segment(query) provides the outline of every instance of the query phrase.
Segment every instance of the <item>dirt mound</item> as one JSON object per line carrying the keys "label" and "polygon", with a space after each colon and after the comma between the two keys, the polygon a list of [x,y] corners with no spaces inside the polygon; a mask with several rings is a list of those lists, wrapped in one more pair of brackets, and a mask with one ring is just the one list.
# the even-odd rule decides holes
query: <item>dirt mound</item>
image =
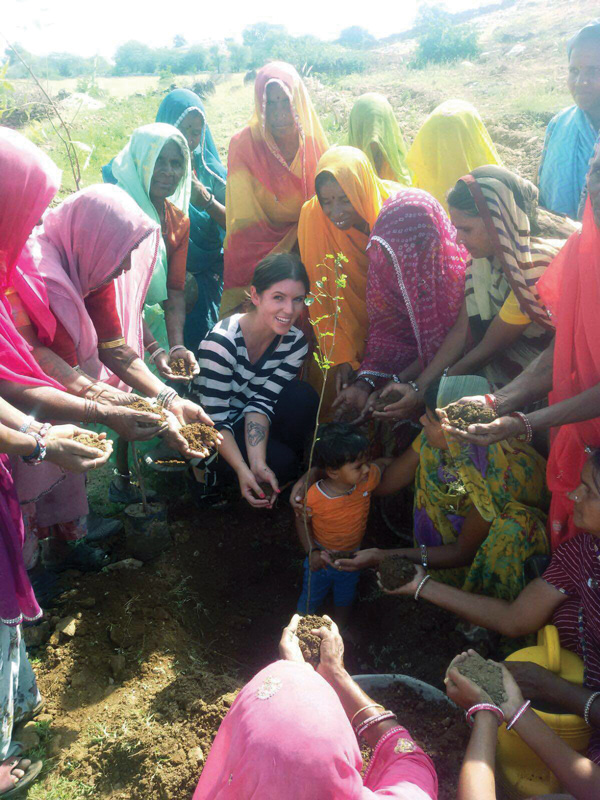
{"label": "dirt mound", "polygon": [[214,427],[201,423],[196,422],[184,426],[179,430],[182,435],[188,442],[192,450],[199,451],[205,448],[212,452],[217,449],[218,443],[217,432]]}
{"label": "dirt mound", "polygon": [[456,668],[458,672],[472,681],[481,688],[485,690],[495,704],[499,705],[507,701],[508,697],[504,689],[501,666],[491,661],[484,659],[476,652],[467,656],[465,660],[458,664]]}
{"label": "dirt mound", "polygon": [[98,435],[90,432],[84,433],[77,433],[72,437],[74,441],[78,442],[87,446],[95,448],[105,452],[109,449],[109,445],[107,439],[100,439]]}
{"label": "dirt mound", "polygon": [[320,652],[321,638],[311,631],[324,627],[330,628],[331,624],[323,617],[318,615],[308,615],[302,617],[298,623],[297,634],[300,641],[300,645],[304,658],[315,667],[320,663]]}

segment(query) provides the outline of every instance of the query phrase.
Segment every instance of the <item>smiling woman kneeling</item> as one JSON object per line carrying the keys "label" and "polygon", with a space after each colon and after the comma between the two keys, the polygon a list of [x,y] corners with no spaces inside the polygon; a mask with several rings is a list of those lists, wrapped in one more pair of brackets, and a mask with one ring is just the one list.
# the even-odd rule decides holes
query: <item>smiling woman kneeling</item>
{"label": "smiling woman kneeling", "polygon": [[[318,395],[307,383],[294,380],[306,356],[308,348],[305,337],[294,325],[302,310],[310,285],[304,266],[296,254],[281,253],[265,257],[255,269],[250,290],[251,311],[230,316],[220,321],[201,344],[199,350],[200,376],[194,380],[194,388],[202,402],[207,406],[217,429],[224,435],[219,460],[207,468],[205,486],[217,479],[222,483],[236,473],[242,495],[252,506],[272,506],[280,486],[298,476],[305,444],[313,428],[318,404]],[[271,486],[268,498],[261,483]]]}

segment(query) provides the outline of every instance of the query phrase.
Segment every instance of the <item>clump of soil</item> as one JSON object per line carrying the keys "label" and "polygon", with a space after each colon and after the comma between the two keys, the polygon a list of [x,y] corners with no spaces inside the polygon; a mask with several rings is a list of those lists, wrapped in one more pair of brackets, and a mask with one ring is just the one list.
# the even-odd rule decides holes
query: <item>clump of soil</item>
{"label": "clump of soil", "polygon": [[398,555],[392,555],[384,558],[379,566],[378,570],[381,582],[386,589],[393,590],[410,583],[413,579],[415,575],[415,565],[402,556]]}
{"label": "clump of soil", "polygon": [[464,403],[456,403],[449,405],[446,409],[446,414],[451,425],[461,430],[467,430],[469,425],[479,423],[486,424],[491,422],[496,419],[496,415],[493,409],[488,406],[484,406],[474,402],[469,401]]}
{"label": "clump of soil", "polygon": [[199,451],[203,449],[207,449],[211,452],[216,450],[218,445],[217,432],[214,427],[207,425],[203,423],[195,422],[182,427],[180,432],[187,441],[193,451]]}
{"label": "clump of soil", "polygon": [[335,421],[342,422],[349,424],[353,424],[358,418],[360,414],[359,410],[353,406],[342,406],[339,412],[335,414]]}
{"label": "clump of soil", "polygon": [[169,362],[169,367],[174,375],[178,376],[182,376],[188,378],[193,378],[193,373],[191,367],[191,365],[182,358],[178,358],[173,360]]}
{"label": "clump of soil", "polygon": [[[258,497],[259,499],[263,499],[267,498],[271,502],[275,503],[277,499],[277,495],[273,489],[270,483],[263,481],[258,483],[258,485],[265,497],[266,498],[261,498],[259,494]],[[256,495],[256,492],[253,493]]]}
{"label": "clump of soil", "polygon": [[109,441],[105,439],[101,439],[97,434],[85,432],[87,433],[77,433],[73,436],[73,440],[87,446],[95,448],[105,452],[109,449]]}
{"label": "clump of soil", "polygon": [[350,559],[354,557],[357,551],[328,551],[328,552],[333,562],[338,559]]}
{"label": "clump of soil", "polygon": [[398,402],[403,399],[404,396],[397,390],[392,390],[387,394],[383,397],[379,396],[376,401],[374,406],[375,410],[380,411],[384,410],[387,406]]}
{"label": "clump of soil", "polygon": [[504,689],[502,671],[499,665],[489,660],[485,660],[479,653],[474,652],[466,657],[464,661],[456,665],[457,671],[481,688],[487,693],[495,704],[499,705],[507,701],[508,697]]}
{"label": "clump of soil", "polygon": [[331,624],[321,616],[317,615],[308,615],[301,618],[298,623],[297,631],[297,635],[300,641],[300,648],[303,654],[305,660],[311,664],[316,668],[320,662],[320,653],[321,639],[311,631],[325,626],[330,628]]}
{"label": "clump of soil", "polygon": [[[146,412],[158,415],[162,422],[166,421],[166,416],[161,406],[151,404],[148,400],[140,397],[135,397],[137,398],[127,405],[128,408],[138,411]],[[156,424],[152,421],[152,425]]]}
{"label": "clump of soil", "polygon": [[177,466],[181,465],[185,463],[184,459],[172,458],[155,458],[155,463],[162,466]]}
{"label": "clump of soil", "polygon": [[419,693],[407,686],[398,685],[380,691],[372,692],[373,700],[383,705],[397,714],[399,724],[405,727],[416,742],[433,760],[439,780],[439,800],[455,800],[457,795],[458,779],[463,757],[469,738],[469,730],[464,721],[463,713],[457,706],[438,701],[425,700]]}

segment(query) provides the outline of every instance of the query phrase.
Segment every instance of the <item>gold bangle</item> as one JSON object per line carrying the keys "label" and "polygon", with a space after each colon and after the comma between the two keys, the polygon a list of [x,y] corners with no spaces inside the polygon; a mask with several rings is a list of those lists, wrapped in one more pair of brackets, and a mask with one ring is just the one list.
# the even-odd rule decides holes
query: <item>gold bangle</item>
{"label": "gold bangle", "polygon": [[378,707],[383,709],[384,707],[383,705],[376,703],[371,703],[366,705],[361,708],[355,713],[351,719],[350,724],[353,725],[354,721],[359,714],[368,709]]}
{"label": "gold bangle", "polygon": [[98,348],[99,350],[115,348],[126,344],[126,341],[124,337],[115,340],[104,342],[98,342]]}

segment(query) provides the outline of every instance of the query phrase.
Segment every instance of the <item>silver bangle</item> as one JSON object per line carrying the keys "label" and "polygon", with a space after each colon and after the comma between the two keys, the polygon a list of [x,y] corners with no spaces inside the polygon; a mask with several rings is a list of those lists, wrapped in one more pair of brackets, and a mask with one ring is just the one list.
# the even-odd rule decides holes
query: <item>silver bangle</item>
{"label": "silver bangle", "polygon": [[176,345],[170,348],[168,354],[170,359],[174,351],[180,349],[186,350],[188,349],[184,346],[186,345],[179,344],[181,345]]}
{"label": "silver bangle", "polygon": [[149,360],[151,363],[155,363],[155,360],[158,355],[162,353],[166,353],[165,349],[161,347],[159,347],[150,354],[148,356]]}
{"label": "silver bangle", "polygon": [[421,581],[415,592],[414,597],[415,600],[418,600],[422,589],[426,583],[431,577],[431,575],[427,574]]}
{"label": "silver bangle", "polygon": [[374,389],[376,388],[374,381],[365,375],[359,375],[356,380],[361,380],[365,382]]}
{"label": "silver bangle", "polygon": [[428,568],[428,553],[427,546],[423,544],[420,545],[421,562],[422,566],[426,571]]}
{"label": "silver bangle", "polygon": [[28,415],[24,420],[22,424],[19,429],[19,432],[23,433],[27,433],[27,432],[31,426],[32,422],[34,422],[36,418],[32,415]]}
{"label": "silver bangle", "polygon": [[590,695],[585,705],[583,717],[585,722],[589,727],[590,724],[590,716],[591,708],[594,702],[600,695],[600,690]]}
{"label": "silver bangle", "polygon": [[409,380],[411,381],[407,381],[407,383],[414,391],[418,393],[420,390],[418,385],[415,381]]}

